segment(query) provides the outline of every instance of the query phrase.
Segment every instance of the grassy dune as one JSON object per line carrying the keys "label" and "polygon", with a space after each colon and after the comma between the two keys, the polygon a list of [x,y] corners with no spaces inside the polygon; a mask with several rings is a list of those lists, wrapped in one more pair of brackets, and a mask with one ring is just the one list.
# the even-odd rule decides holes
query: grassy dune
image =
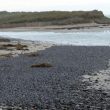
{"label": "grassy dune", "polygon": [[28,26],[37,26],[58,25],[68,25],[72,24],[87,23],[97,23],[106,24],[110,23],[110,19],[104,16],[103,12],[95,10],[91,11],[74,11],[70,12],[66,11],[57,11],[41,12],[8,12],[4,11],[0,12],[0,27],[11,27]]}

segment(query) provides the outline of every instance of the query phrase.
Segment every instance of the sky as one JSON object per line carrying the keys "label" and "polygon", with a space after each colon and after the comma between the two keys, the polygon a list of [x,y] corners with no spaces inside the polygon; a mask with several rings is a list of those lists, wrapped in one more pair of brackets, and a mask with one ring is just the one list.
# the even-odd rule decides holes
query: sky
{"label": "sky", "polygon": [[93,10],[95,9],[100,10],[104,12],[104,14],[109,15],[110,15],[110,0],[0,0],[0,11],[56,11],[54,10],[59,11],[57,10],[62,11],[72,11],[85,10],[83,11],[89,10]]}

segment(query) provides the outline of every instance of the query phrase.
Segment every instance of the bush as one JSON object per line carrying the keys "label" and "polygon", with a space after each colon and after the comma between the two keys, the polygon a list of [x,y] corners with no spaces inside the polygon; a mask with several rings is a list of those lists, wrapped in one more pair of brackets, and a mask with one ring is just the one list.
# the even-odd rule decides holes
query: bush
{"label": "bush", "polygon": [[[103,22],[104,19],[101,18],[106,18],[102,12],[100,11],[95,10],[91,11],[74,11],[70,12],[66,11],[56,11],[40,12],[0,12],[0,26],[3,27],[8,27],[13,26],[11,27],[21,26],[25,26],[30,23],[30,24],[35,25],[35,22],[37,27],[38,24],[43,25],[62,25],[78,23],[89,23],[95,21],[93,22],[99,23],[99,21],[102,23],[106,23],[110,23],[110,19],[108,17],[106,21],[106,22],[105,21]],[[101,19],[102,19],[101,22],[100,19]]]}

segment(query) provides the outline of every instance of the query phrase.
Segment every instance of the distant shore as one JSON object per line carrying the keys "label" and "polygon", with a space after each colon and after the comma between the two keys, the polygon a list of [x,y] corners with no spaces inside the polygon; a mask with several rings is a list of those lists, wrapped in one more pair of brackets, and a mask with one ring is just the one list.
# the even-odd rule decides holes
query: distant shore
{"label": "distant shore", "polygon": [[[65,25],[67,26],[66,29],[68,26],[69,25],[86,24],[90,23],[103,24],[105,25],[110,24],[110,18],[106,17],[102,11],[94,10],[90,11],[49,11],[45,12],[47,11],[41,12],[13,12],[1,11],[0,14],[0,28],[6,28],[23,27],[51,27],[55,26],[53,27],[58,28],[60,27],[65,29]],[[79,28],[79,27],[70,27],[67,29],[75,28]],[[57,26],[59,27],[54,27]],[[80,29],[81,28],[82,28],[81,26]]]}
{"label": "distant shore", "polygon": [[100,30],[98,31],[103,30],[107,30],[108,29],[109,31],[110,27],[110,24],[103,24],[89,23],[84,23],[86,24],[82,24],[68,25],[61,25],[57,26],[59,25],[47,26],[39,26],[35,27],[37,26],[31,27],[21,27],[7,28],[0,28],[0,31],[82,31],[80,30],[85,31],[90,31],[91,30],[96,31]]}

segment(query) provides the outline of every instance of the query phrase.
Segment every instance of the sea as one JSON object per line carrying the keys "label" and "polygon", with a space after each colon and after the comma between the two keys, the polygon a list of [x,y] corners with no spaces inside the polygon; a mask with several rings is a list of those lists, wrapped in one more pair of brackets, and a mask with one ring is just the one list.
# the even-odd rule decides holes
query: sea
{"label": "sea", "polygon": [[1,37],[12,38],[27,40],[35,41],[48,42],[60,45],[72,45],[89,46],[110,46],[110,30],[94,31],[82,31],[78,32],[72,31],[74,32],[70,31],[68,32],[56,31],[58,32],[50,31],[34,31],[30,30],[32,31],[18,31],[20,32],[16,31],[0,31],[0,35]]}

